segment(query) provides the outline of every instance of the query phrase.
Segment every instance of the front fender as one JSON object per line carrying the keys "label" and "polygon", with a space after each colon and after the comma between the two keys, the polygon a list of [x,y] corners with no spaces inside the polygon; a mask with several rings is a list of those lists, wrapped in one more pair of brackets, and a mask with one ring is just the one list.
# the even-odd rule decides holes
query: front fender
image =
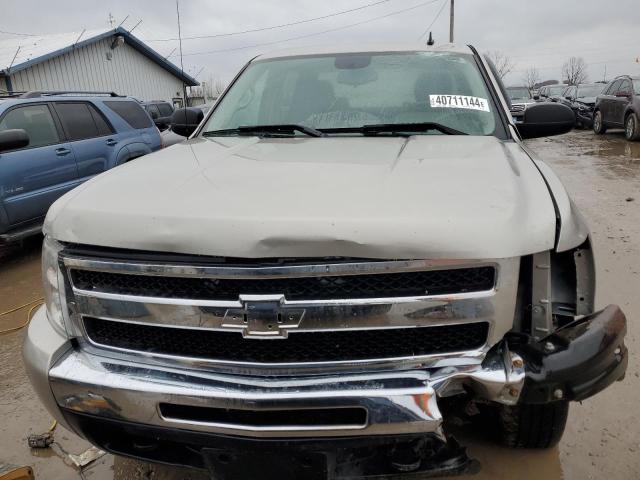
{"label": "front fender", "polygon": [[589,229],[584,218],[568,195],[564,186],[560,180],[550,167],[542,161],[534,158],[535,163],[546,182],[555,203],[557,216],[556,251],[563,252],[582,245],[587,239],[589,235]]}

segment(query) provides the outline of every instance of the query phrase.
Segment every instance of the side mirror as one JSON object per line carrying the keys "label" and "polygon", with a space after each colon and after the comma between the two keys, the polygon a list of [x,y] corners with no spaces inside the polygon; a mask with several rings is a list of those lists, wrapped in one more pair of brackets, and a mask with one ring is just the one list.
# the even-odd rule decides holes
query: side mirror
{"label": "side mirror", "polygon": [[26,131],[22,129],[10,129],[8,130],[0,131],[0,152],[8,151],[21,148],[28,146],[30,142],[29,137]]}
{"label": "side mirror", "polygon": [[568,107],[560,103],[537,103],[529,106],[524,112],[522,122],[517,124],[517,128],[520,134],[523,139],[534,138],[557,135],[568,132],[574,127],[575,119],[574,112]]}
{"label": "side mirror", "polygon": [[195,108],[180,108],[175,110],[171,118],[171,128],[174,133],[182,136],[189,137],[196,129],[204,117],[202,110]]}

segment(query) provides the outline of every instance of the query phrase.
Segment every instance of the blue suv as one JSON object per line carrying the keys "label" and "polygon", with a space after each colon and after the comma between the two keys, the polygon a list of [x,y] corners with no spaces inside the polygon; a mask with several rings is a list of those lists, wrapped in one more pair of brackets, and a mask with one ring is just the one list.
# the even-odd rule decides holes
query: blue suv
{"label": "blue suv", "polygon": [[30,92],[14,98],[0,98],[0,243],[11,242],[39,232],[46,212],[53,202],[65,193],[94,176],[123,163],[161,148],[161,137],[152,120],[136,100],[114,94]]}

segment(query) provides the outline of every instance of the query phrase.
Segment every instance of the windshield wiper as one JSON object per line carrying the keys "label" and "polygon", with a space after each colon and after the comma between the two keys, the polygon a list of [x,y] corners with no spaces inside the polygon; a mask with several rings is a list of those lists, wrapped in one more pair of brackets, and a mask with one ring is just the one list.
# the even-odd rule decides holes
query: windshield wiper
{"label": "windshield wiper", "polygon": [[324,136],[324,133],[311,127],[297,124],[283,124],[279,125],[264,125],[240,126],[236,128],[219,130],[207,131],[203,133],[203,136],[210,136],[231,135],[235,134],[240,135],[281,134],[288,135],[292,135],[297,131],[313,137],[319,137]]}
{"label": "windshield wiper", "polygon": [[361,133],[364,135],[376,135],[380,133],[389,133],[398,135],[402,135],[411,132],[425,132],[431,130],[435,130],[448,135],[469,135],[466,133],[458,130],[435,122],[423,122],[419,123],[402,123],[380,124],[365,125],[361,127],[332,128],[320,129],[324,133]]}

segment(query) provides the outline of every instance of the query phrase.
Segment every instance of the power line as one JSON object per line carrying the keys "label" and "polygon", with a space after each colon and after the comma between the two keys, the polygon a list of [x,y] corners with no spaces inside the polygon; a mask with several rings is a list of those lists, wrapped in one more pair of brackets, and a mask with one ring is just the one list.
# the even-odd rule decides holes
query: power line
{"label": "power line", "polygon": [[385,18],[400,14],[431,4],[435,3],[440,0],[431,0],[429,1],[423,2],[408,8],[391,12],[387,14],[375,17],[362,21],[330,29],[312,33],[278,40],[274,41],[242,46],[238,47],[213,50],[198,52],[185,53],[184,56],[188,56],[203,55],[219,53],[235,51],[273,45],[277,44],[311,37],[341,30],[361,25]]}
{"label": "power line", "polygon": [[[364,5],[354,8],[316,17],[273,26],[245,30],[241,31],[217,34],[203,35],[183,37],[182,40],[188,40],[214,38],[233,36],[250,33],[260,32],[308,23],[315,21],[329,18],[361,10],[382,4],[387,3],[392,0],[380,0],[375,2]],[[148,39],[147,42],[160,42],[175,41],[179,39],[175,38],[166,38],[164,39]]]}
{"label": "power line", "polygon": [[26,36],[28,37],[37,36],[39,35],[26,33],[13,32],[0,30],[0,34],[14,35],[17,36]]}
{"label": "power line", "polygon": [[440,9],[432,21],[424,32],[418,37],[418,41],[428,33],[439,17],[444,9],[449,0],[444,0]]}

